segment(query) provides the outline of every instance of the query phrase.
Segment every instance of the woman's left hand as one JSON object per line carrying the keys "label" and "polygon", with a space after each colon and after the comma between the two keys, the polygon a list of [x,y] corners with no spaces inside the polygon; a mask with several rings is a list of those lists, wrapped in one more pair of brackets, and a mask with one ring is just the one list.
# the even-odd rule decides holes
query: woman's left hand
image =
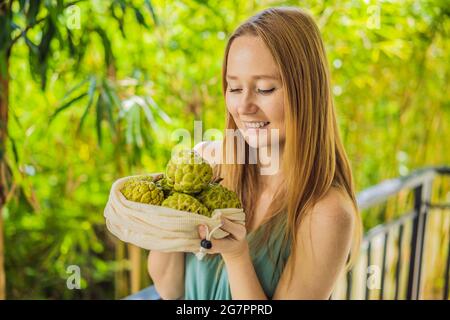
{"label": "woman's left hand", "polygon": [[[220,253],[225,261],[226,262],[232,259],[238,259],[248,254],[249,252],[248,243],[246,238],[247,234],[246,228],[245,226],[231,221],[225,218],[221,218],[222,222],[222,226],[221,229],[231,234],[222,239],[214,239],[212,236],[211,241],[212,245],[211,249],[204,249],[209,253]],[[206,239],[206,228],[201,224],[198,228],[199,235],[201,239]]]}

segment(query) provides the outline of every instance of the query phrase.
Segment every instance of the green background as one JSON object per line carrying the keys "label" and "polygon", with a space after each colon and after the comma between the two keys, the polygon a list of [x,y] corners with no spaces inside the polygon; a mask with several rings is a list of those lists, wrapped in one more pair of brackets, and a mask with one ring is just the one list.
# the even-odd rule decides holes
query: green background
{"label": "green background", "polygon": [[[129,248],[116,242],[105,229],[103,210],[112,182],[121,176],[162,170],[176,141],[171,140],[173,129],[184,128],[193,132],[193,120],[203,120],[205,129],[223,129],[225,108],[221,90],[221,66],[227,38],[240,23],[260,10],[271,6],[292,5],[307,9],[313,14],[322,32],[330,64],[334,97],[343,141],[352,165],[357,192],[386,179],[404,175],[421,166],[449,164],[448,139],[450,135],[449,68],[449,9],[445,1],[124,1],[111,1],[5,1],[0,16],[0,65],[3,79],[9,82],[9,92],[1,91],[3,99],[9,93],[8,135],[2,142],[2,161],[10,174],[1,182],[9,192],[3,215],[6,285],[6,297],[12,299],[67,299],[71,298],[94,299],[118,298],[130,293],[129,269],[140,268],[139,287],[150,284],[145,265],[145,252],[139,252],[140,258],[129,259]],[[68,265],[78,265],[81,269],[81,290],[68,290],[66,285]],[[366,230],[384,221],[386,217],[372,213],[363,215]]]}

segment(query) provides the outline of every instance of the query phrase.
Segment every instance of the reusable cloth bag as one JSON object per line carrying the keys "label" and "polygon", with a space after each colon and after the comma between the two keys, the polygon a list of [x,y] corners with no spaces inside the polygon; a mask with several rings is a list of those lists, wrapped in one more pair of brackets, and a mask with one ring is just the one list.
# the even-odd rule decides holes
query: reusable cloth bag
{"label": "reusable cloth bag", "polygon": [[[200,239],[198,233],[198,225],[203,224],[207,226],[207,240],[224,238],[230,234],[221,229],[221,216],[245,226],[245,214],[243,209],[230,208],[214,210],[211,217],[173,209],[165,207],[130,201],[126,199],[120,190],[127,180],[137,176],[129,176],[118,179],[113,183],[104,212],[107,229],[120,240],[148,250],[154,250],[164,252],[194,252],[200,261],[206,253],[200,245]],[[153,178],[160,174],[152,174]]]}

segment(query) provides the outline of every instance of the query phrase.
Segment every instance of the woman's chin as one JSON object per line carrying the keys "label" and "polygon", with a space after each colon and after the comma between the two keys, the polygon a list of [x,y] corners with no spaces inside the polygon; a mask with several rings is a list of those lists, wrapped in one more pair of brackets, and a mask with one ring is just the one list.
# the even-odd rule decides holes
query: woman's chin
{"label": "woman's chin", "polygon": [[272,137],[270,135],[270,131],[267,129],[250,128],[246,128],[240,130],[245,140],[250,147],[255,149],[268,147],[271,145],[271,141]]}

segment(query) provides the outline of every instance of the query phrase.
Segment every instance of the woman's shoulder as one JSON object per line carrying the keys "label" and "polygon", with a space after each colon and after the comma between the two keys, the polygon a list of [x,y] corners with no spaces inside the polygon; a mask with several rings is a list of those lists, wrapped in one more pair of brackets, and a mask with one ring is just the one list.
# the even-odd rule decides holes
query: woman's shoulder
{"label": "woman's shoulder", "polygon": [[217,157],[220,153],[222,144],[222,140],[215,140],[213,141],[203,141],[196,144],[193,149],[198,152],[201,156],[211,164],[216,164],[217,162]]}
{"label": "woman's shoulder", "polygon": [[320,234],[325,232],[326,236],[323,238],[329,238],[330,241],[341,241],[338,239],[347,237],[351,232],[357,215],[350,197],[343,191],[338,188],[332,187],[313,207],[311,211],[307,216],[306,223],[307,227],[300,224],[297,230],[299,236],[304,232],[303,228],[309,228],[312,232],[316,231]]}
{"label": "woman's shoulder", "polygon": [[339,217],[344,218],[348,216],[352,216],[354,209],[353,204],[349,195],[345,191],[338,187],[332,186],[324,196],[318,201],[314,207],[314,210],[318,212],[325,212],[336,215]]}

